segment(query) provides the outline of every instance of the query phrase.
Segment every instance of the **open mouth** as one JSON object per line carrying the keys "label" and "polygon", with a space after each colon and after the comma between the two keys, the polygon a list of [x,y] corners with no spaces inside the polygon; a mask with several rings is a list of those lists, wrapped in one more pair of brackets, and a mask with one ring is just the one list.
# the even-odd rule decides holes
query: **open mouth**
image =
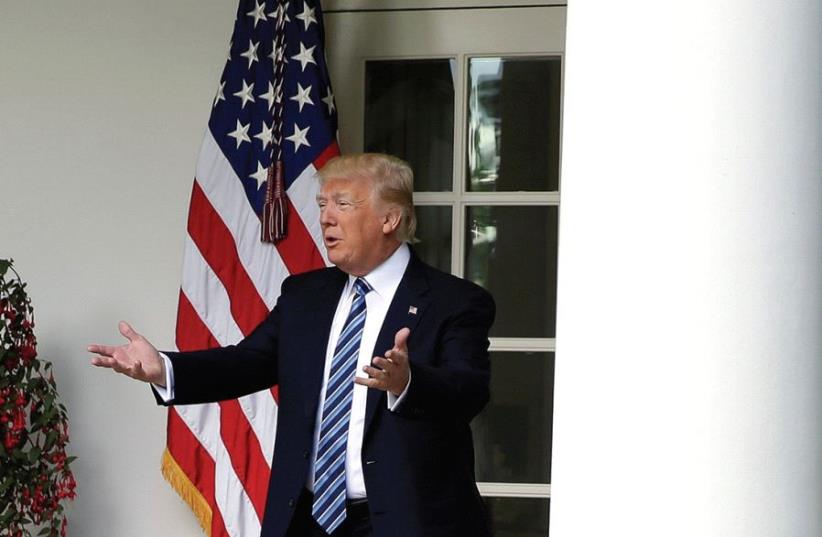
{"label": "open mouth", "polygon": [[324,241],[327,248],[331,248],[335,246],[336,244],[340,242],[339,238],[327,236],[328,237],[324,237]]}

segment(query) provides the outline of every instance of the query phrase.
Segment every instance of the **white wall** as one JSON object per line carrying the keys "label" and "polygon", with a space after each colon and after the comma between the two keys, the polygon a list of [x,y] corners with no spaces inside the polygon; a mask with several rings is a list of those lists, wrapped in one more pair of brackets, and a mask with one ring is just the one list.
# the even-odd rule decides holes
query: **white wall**
{"label": "white wall", "polygon": [[682,3],[639,0],[632,2],[571,2],[568,12],[564,130],[551,529],[551,536],[818,537],[822,530],[822,183],[822,4],[817,0],[770,2],[695,0]]}
{"label": "white wall", "polygon": [[165,437],[165,410],[155,406],[147,387],[90,366],[84,349],[88,342],[119,342],[116,321],[127,318],[162,348],[172,345],[186,215],[196,156],[229,42],[236,2],[223,0],[22,2],[0,1],[0,257],[12,257],[29,288],[35,307],[40,355],[54,362],[59,389],[68,409],[79,496],[69,509],[71,535],[90,537],[162,535],[180,537],[201,535],[197,522],[160,476],[159,465]]}

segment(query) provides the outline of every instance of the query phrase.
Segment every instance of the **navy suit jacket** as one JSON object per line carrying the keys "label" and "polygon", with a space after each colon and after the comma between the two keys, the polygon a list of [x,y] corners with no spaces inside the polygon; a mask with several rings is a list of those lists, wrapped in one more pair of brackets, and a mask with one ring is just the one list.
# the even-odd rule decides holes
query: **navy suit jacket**
{"label": "navy suit jacket", "polygon": [[[393,347],[395,332],[407,326],[411,331],[408,341],[411,381],[406,398],[396,412],[388,411],[385,392],[369,388],[361,457],[374,537],[491,536],[486,510],[475,485],[473,445],[469,422],[488,403],[490,373],[487,336],[496,309],[490,294],[476,285],[429,267],[413,255],[389,308],[372,355],[382,356]],[[194,352],[167,353],[173,365],[175,382],[173,404],[201,403],[235,398],[279,384],[279,403],[276,444],[261,537],[281,537],[286,533],[297,499],[307,480],[328,338],[332,321],[347,275],[335,266],[286,278],[275,309],[251,334],[235,346]]]}

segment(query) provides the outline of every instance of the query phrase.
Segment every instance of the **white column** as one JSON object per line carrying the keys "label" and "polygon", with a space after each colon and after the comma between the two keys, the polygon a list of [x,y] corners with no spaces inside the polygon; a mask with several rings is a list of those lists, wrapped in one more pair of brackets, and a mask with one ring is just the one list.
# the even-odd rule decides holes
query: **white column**
{"label": "white column", "polygon": [[570,1],[568,15],[565,93],[551,536],[819,537],[822,533],[822,4],[819,0],[764,2],[745,0],[627,1]]}

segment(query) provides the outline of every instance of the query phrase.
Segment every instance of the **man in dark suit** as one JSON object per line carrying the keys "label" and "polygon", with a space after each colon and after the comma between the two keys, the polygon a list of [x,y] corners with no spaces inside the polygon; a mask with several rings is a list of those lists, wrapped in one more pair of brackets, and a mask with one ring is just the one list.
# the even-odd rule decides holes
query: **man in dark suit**
{"label": "man in dark suit", "polygon": [[185,353],[161,353],[124,322],[119,328],[130,343],[119,347],[92,344],[93,363],[154,384],[157,400],[163,404],[190,404],[234,398],[279,384],[280,389],[277,438],[262,532],[263,537],[300,536],[490,536],[487,514],[475,484],[473,446],[469,423],[489,400],[488,332],[495,313],[491,296],[478,286],[425,265],[408,246],[415,233],[412,172],[405,162],[387,155],[366,154],[337,157],[322,169],[319,203],[324,241],[332,267],[287,278],[273,312],[237,346]]}

